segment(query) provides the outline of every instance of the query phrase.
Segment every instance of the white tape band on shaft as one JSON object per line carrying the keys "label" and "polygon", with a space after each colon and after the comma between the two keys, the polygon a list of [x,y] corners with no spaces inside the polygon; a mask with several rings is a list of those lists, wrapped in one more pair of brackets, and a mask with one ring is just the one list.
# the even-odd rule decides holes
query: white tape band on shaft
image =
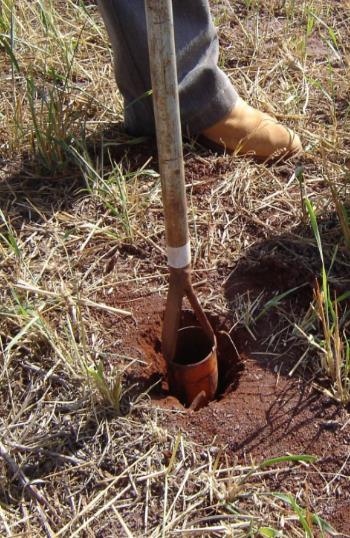
{"label": "white tape band on shaft", "polygon": [[188,266],[191,261],[190,240],[184,246],[178,247],[167,247],[168,264],[170,267],[179,269]]}

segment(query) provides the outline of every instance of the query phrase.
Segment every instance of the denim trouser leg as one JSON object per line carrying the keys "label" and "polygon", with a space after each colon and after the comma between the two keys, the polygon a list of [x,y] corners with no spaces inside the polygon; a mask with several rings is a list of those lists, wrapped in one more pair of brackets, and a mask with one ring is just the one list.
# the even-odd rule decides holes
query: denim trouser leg
{"label": "denim trouser leg", "polygon": [[[228,78],[217,66],[219,52],[217,34],[210,15],[208,0],[173,0],[174,21],[180,103],[182,125],[184,133],[198,134],[204,129],[210,127],[228,114],[237,101],[237,94]],[[125,126],[129,132],[136,135],[155,133],[152,98],[144,94],[151,89],[144,0],[99,0],[99,6],[111,40],[115,58],[116,81],[125,101]]]}

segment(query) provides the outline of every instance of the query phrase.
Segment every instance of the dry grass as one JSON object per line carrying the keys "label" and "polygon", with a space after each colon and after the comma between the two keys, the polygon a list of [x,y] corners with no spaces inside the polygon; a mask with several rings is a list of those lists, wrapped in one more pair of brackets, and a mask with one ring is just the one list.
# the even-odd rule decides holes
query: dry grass
{"label": "dry grass", "polygon": [[[93,3],[4,1],[1,8],[0,45],[1,84],[0,123],[0,352],[3,360],[0,375],[0,533],[4,536],[260,536],[306,536],[301,522],[304,512],[271,495],[265,481],[271,473],[288,471],[301,484],[301,476],[317,472],[310,463],[292,467],[286,462],[267,470],[251,464],[226,467],[224,455],[214,447],[197,447],[158,428],[158,410],[150,405],[146,395],[136,398],[121,384],[109,384],[131,366],[136,357],[112,356],[117,371],[109,370],[110,346],[116,332],[101,325],[95,313],[101,310],[114,314],[117,326],[130,315],[128,305],[120,310],[110,305],[109,293],[127,288],[131,295],[165,291],[167,271],[163,254],[163,230],[159,180],[153,149],[117,130],[121,118],[121,100],[114,83],[111,52],[104,27]],[[349,289],[347,236],[334,216],[335,202],[348,196],[350,127],[349,123],[349,20],[342,2],[266,2],[225,0],[212,2],[222,44],[221,62],[244,98],[284,120],[300,133],[306,147],[303,182],[299,182],[294,163],[267,167],[225,155],[215,156],[194,143],[186,143],[187,183],[196,280],[204,282],[198,293],[211,311],[227,312],[228,306],[220,291],[206,284],[206,277],[216,271],[221,275],[257,243],[268,250],[271,236],[287,257],[317,273],[317,248],[306,221],[300,198],[307,196],[316,205],[321,219],[323,251],[328,264],[337,243],[339,248],[331,282],[342,291]],[[246,296],[238,298],[236,323],[253,327],[255,317],[264,307],[266,297],[252,304]],[[119,251],[122,244],[146,251],[147,258],[133,262]],[[282,312],[290,342],[300,338],[292,326],[302,321]],[[317,504],[300,485],[297,498],[302,506]],[[98,381],[90,372],[102,359],[105,371]],[[279,241],[288,234],[290,253]],[[261,527],[270,527],[280,534],[270,534]]]}

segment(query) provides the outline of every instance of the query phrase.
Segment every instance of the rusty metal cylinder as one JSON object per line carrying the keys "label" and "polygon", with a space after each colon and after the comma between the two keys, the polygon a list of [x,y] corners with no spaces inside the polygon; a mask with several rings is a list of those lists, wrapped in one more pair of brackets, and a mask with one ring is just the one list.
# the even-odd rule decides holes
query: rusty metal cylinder
{"label": "rusty metal cylinder", "polygon": [[194,326],[190,326],[179,329],[177,342],[176,353],[174,359],[169,366],[169,378],[170,390],[185,406],[192,406],[194,401],[196,410],[197,409],[206,405],[214,399],[217,390],[218,384],[217,347],[215,335],[211,340],[202,327]]}

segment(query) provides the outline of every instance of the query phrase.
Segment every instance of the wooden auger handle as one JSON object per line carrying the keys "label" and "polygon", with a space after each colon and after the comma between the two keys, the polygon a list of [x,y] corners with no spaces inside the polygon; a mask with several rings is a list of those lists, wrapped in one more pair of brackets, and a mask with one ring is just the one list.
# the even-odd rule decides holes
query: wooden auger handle
{"label": "wooden auger handle", "polygon": [[193,291],[191,283],[191,262],[185,190],[185,182],[177,75],[172,4],[172,0],[145,0],[151,78],[152,82],[154,113],[155,117],[159,163],[165,221],[166,240],[170,281],[163,324],[162,341],[162,351],[167,361],[171,362],[175,355],[176,349],[177,333],[180,323],[180,318],[183,295],[187,296],[202,327],[214,342],[215,338],[212,328]]}
{"label": "wooden auger handle", "polygon": [[170,263],[171,259],[172,249],[178,249],[188,244],[189,240],[185,191],[185,183],[178,89],[172,6],[172,0],[145,0],[150,66],[156,127],[159,164],[162,186],[162,194],[165,218],[166,240],[167,247],[170,247]]}

